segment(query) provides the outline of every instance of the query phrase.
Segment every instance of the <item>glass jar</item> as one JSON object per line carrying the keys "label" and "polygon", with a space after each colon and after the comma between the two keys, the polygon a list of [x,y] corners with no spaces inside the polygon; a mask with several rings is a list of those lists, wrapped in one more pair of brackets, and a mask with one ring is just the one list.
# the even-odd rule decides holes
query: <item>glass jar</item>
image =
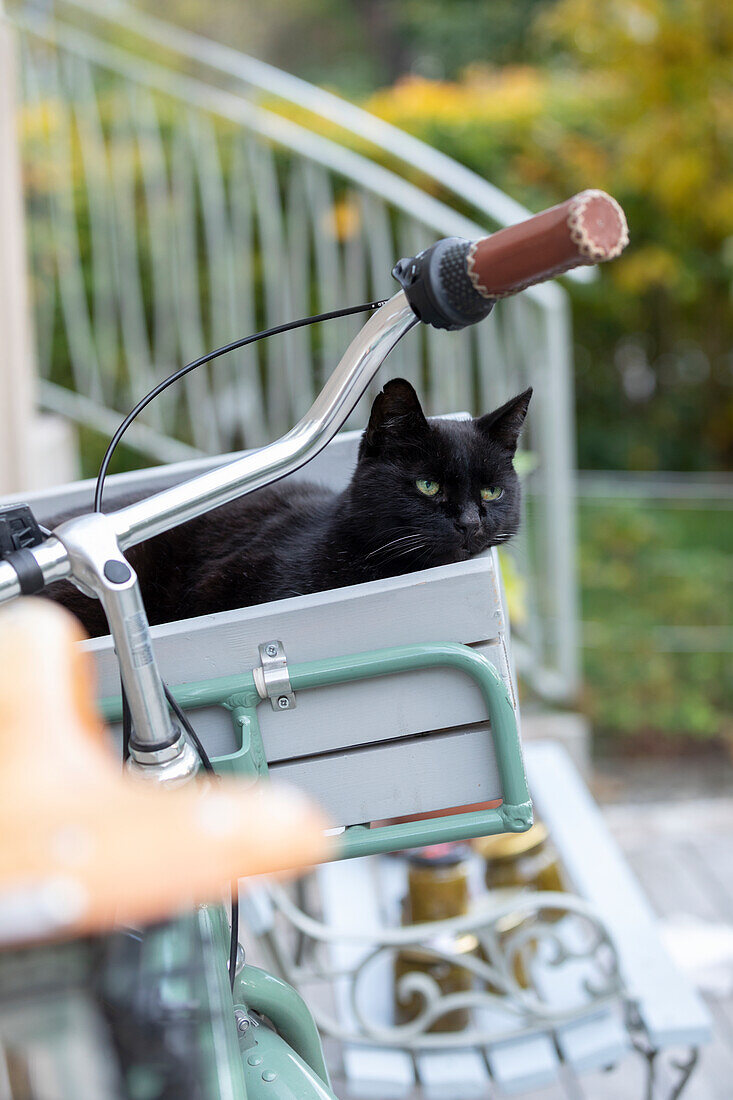
{"label": "glass jar", "polygon": [[438,845],[408,856],[408,894],[409,904],[406,916],[409,923],[441,920],[466,914],[469,906],[469,882],[467,865],[465,861],[467,852],[464,846]]}
{"label": "glass jar", "polygon": [[[463,845],[444,844],[415,852],[408,857],[408,893],[402,902],[402,926],[448,919],[466,914],[469,906],[469,878],[466,860],[467,851]],[[397,986],[401,978],[410,973],[424,973],[435,981],[443,995],[470,991],[474,984],[474,975],[455,961],[435,957],[427,948],[431,946],[438,950],[444,950],[454,956],[477,954],[479,946],[477,938],[471,934],[457,935],[446,934],[431,938],[426,944],[406,947],[398,951],[394,963],[395,999],[395,1016],[398,1023],[408,1023],[417,1016],[424,1001],[416,994],[401,1002],[397,994]],[[468,1027],[470,1017],[468,1008],[459,1008],[444,1014],[427,1029],[431,1032],[459,1031]]]}
{"label": "glass jar", "polygon": [[[486,861],[485,882],[490,891],[502,889],[563,892],[566,888],[559,856],[545,824],[537,821],[524,833],[513,833],[481,838],[472,842],[474,848]],[[544,910],[542,914],[544,920],[556,920],[562,916],[562,910]]]}

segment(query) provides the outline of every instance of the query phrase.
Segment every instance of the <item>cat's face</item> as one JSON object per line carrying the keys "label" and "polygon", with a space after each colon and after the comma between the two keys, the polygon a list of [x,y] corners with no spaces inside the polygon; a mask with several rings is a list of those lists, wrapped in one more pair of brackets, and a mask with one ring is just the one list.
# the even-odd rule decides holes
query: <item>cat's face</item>
{"label": "cat's face", "polygon": [[510,538],[518,529],[520,517],[520,487],[512,462],[532,391],[527,390],[490,414],[470,421],[427,421],[413,387],[403,379],[389,381],[375,400],[368,425],[361,442],[358,464],[348,493],[364,557],[379,573],[397,573],[463,560]]}

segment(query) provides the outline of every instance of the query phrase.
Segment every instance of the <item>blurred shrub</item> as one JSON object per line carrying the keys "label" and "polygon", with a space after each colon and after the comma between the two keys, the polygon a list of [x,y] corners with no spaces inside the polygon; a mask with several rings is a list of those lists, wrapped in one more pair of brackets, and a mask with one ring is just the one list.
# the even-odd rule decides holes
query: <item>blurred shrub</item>
{"label": "blurred shrub", "polygon": [[[618,197],[628,213],[632,243],[624,258],[604,270],[594,287],[574,288],[580,464],[588,467],[697,468],[728,464],[733,458],[733,360],[730,343],[730,292],[733,262],[733,7],[725,0],[692,0],[682,5],[663,0],[561,0],[538,10],[532,33],[545,58],[541,67],[468,68],[460,81],[446,82],[411,76],[367,99],[367,108],[445,151],[536,210],[584,187],[602,187]],[[634,336],[637,352],[630,362],[622,341]]]}
{"label": "blurred shrub", "polygon": [[733,595],[730,555],[724,552],[730,526],[731,510],[687,501],[667,504],[645,500],[623,501],[585,498],[580,506],[580,550],[585,684],[583,706],[598,733],[625,741],[642,738],[645,749],[671,739],[730,739],[733,735],[733,678],[730,617]]}

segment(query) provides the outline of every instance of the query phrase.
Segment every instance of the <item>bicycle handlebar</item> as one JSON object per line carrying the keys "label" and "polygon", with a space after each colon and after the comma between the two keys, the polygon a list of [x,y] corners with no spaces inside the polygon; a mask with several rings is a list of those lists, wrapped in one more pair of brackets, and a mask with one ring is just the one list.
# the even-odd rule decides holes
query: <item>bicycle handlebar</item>
{"label": "bicycle handlebar", "polygon": [[[309,412],[285,437],[235,461],[108,515],[121,551],[292,472],[316,455],[340,429],[392,347],[419,319],[438,328],[459,329],[486,317],[497,300],[577,266],[601,262],[618,256],[628,241],[626,220],[619,204],[603,192],[590,189],[521,223],[474,242],[453,238],[444,239],[414,258],[399,261],[393,272],[404,288],[374,314],[353,341]],[[0,563],[0,603],[41,588],[72,573],[61,530],[58,538],[53,536],[37,547],[20,551]]]}

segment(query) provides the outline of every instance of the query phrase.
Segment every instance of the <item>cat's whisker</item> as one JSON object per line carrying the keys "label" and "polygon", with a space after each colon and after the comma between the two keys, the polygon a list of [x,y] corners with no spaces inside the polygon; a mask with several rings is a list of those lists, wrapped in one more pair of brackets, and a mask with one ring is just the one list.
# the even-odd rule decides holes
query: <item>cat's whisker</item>
{"label": "cat's whisker", "polygon": [[399,543],[409,540],[418,540],[423,538],[422,534],[418,533],[412,533],[392,540],[372,551],[364,557],[367,559],[375,555],[383,552]]}
{"label": "cat's whisker", "polygon": [[410,554],[417,554],[422,550],[426,550],[430,549],[429,544],[423,540],[423,541],[416,544],[412,544],[406,547],[403,547],[390,555],[390,559],[393,559]]}

